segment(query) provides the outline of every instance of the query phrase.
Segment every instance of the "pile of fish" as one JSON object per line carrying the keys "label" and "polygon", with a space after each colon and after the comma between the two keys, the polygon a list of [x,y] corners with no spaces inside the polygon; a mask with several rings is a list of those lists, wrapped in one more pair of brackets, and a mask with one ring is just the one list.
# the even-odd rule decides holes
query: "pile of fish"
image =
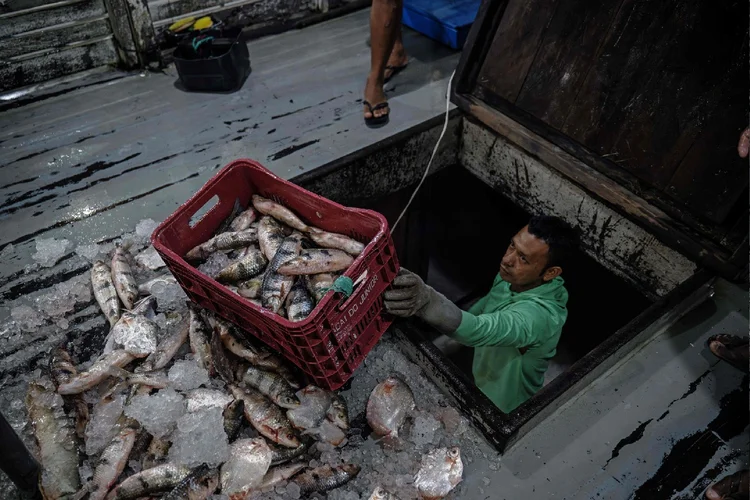
{"label": "pile of fish", "polygon": [[255,194],[252,198],[252,206],[242,212],[238,204],[233,214],[218,230],[218,234],[187,252],[185,259],[194,264],[202,263],[217,252],[227,253],[229,263],[212,276],[230,289],[255,304],[295,322],[304,320],[332,287],[335,279],[349,267],[357,256],[364,250],[365,245],[342,234],[328,232],[306,224],[292,211],[280,204]]}
{"label": "pile of fish", "polygon": [[[90,362],[77,365],[62,347],[53,351],[41,377],[30,382],[25,400],[41,463],[40,487],[46,499],[97,499],[120,500],[161,497],[165,499],[250,498],[284,486],[291,499],[331,491],[358,477],[361,465],[353,463],[323,463],[310,466],[310,458],[320,456],[320,449],[347,449],[351,430],[346,401],[338,394],[304,383],[301,374],[283,361],[277,353],[243,335],[232,325],[191,303],[176,308],[160,303],[162,296],[155,292],[166,285],[177,286],[171,274],[138,284],[138,265],[125,244],[116,246],[109,265],[101,260],[95,261],[91,270],[92,291],[110,326],[101,354]],[[374,388],[367,403],[366,422],[384,446],[399,446],[400,430],[416,408],[410,387],[400,378],[389,377]],[[423,499],[444,498],[461,480],[463,466],[458,448],[436,448],[425,454],[412,482]],[[379,486],[371,493],[372,500],[397,498]],[[247,211],[231,222],[251,219]],[[259,222],[279,226],[273,219],[263,218]],[[277,253],[293,235],[281,239]],[[253,200],[266,211],[268,206]]]}

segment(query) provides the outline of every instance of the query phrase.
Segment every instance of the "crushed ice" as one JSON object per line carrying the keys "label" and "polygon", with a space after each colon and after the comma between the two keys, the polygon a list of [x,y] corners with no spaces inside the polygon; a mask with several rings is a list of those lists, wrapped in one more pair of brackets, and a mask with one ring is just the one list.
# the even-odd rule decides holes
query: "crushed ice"
{"label": "crushed ice", "polygon": [[209,380],[209,376],[207,371],[192,360],[184,360],[182,361],[175,361],[173,365],[169,370],[168,377],[174,388],[180,391],[186,391],[200,387],[202,385],[207,384]]}
{"label": "crushed ice", "polygon": [[153,246],[149,246],[147,249],[139,253],[135,258],[136,262],[143,267],[152,270],[157,270],[161,268],[166,266],[166,265],[161,257]]}
{"label": "crushed ice", "polygon": [[177,428],[172,437],[173,442],[169,452],[169,456],[171,461],[191,466],[195,466],[205,463],[211,466],[217,466],[226,461],[229,455],[229,448],[228,439],[223,427],[223,420],[222,409],[217,407],[210,407],[191,413],[184,414],[177,422]]}
{"label": "crushed ice", "polygon": [[185,405],[183,396],[178,393],[173,388],[169,387],[151,395],[136,395],[125,408],[126,415],[137,420],[151,434],[156,437],[162,438],[173,430],[176,422],[185,412]]}
{"label": "crushed ice", "polygon": [[65,239],[58,240],[54,238],[41,238],[36,240],[36,253],[32,255],[32,258],[43,267],[52,267],[65,255],[68,248],[71,245],[69,241]]}

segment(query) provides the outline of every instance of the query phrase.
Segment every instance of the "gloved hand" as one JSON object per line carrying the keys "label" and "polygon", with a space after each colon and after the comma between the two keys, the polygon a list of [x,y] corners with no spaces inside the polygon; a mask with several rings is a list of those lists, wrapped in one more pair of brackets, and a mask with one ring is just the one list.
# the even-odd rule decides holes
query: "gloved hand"
{"label": "gloved hand", "polygon": [[401,268],[390,289],[384,293],[384,305],[388,313],[401,317],[408,317],[416,315],[442,333],[452,333],[459,327],[462,317],[462,313],[460,309],[443,295],[424,283],[419,276],[405,269]]}

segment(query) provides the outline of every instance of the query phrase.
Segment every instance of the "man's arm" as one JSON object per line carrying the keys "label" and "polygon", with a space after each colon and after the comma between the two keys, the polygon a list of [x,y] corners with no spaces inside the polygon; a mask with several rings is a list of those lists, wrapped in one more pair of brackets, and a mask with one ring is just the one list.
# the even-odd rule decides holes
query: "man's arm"
{"label": "man's arm", "polygon": [[499,312],[475,315],[468,312],[463,312],[461,322],[456,331],[448,335],[465,345],[473,347],[490,346],[504,346],[522,348],[533,344],[535,340],[534,332],[539,330],[534,327],[535,317],[541,317],[541,314],[536,314],[529,308],[519,307],[515,309],[508,309]]}

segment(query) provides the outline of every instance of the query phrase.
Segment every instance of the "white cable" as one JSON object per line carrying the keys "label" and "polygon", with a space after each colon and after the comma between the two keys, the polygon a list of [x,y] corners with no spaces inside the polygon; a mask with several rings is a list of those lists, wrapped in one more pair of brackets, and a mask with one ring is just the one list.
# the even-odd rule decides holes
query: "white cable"
{"label": "white cable", "polygon": [[450,77],[446,93],[446,107],[444,124],[442,130],[433,150],[423,175],[405,207],[394,224],[391,229],[391,235],[408,209],[420,188],[428,175],[434,158],[448,126],[450,106],[450,93],[452,81],[455,74],[455,69]]}

